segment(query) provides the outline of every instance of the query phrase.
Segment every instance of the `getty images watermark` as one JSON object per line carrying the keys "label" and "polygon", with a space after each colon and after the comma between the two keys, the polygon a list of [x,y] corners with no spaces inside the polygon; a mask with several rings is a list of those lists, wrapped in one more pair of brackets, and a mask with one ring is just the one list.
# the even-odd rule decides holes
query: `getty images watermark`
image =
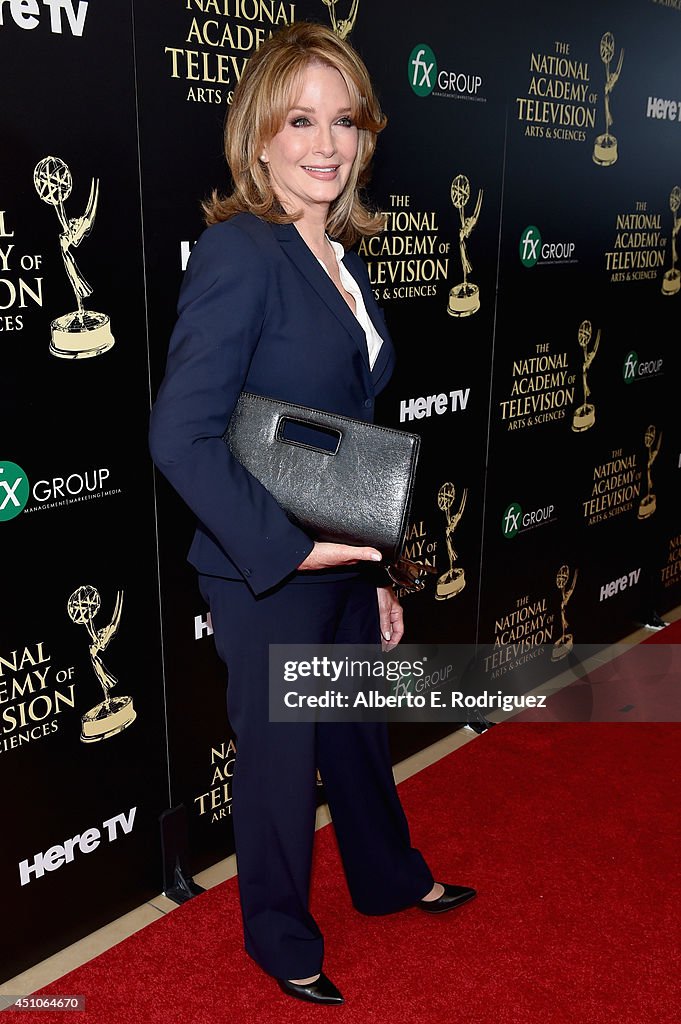
{"label": "getty images watermark", "polygon": [[[403,645],[388,654],[371,645],[270,645],[269,713],[270,721],[368,722],[372,721],[467,722],[491,716],[516,717],[522,721],[681,721],[681,688],[659,688],[659,680],[679,673],[681,657],[675,645],[574,645],[567,655],[556,656],[555,645],[518,643],[504,646],[456,645]],[[646,691],[639,691],[633,704],[631,679],[646,680]]]}

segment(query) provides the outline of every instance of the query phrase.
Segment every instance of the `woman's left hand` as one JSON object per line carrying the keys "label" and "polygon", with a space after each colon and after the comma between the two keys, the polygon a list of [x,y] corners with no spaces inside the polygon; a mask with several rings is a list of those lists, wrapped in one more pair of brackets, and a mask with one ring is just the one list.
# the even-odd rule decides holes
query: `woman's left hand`
{"label": "woman's left hand", "polygon": [[403,609],[393,590],[392,586],[377,587],[382,647],[383,651],[387,652],[395,648],[402,639],[404,632]]}

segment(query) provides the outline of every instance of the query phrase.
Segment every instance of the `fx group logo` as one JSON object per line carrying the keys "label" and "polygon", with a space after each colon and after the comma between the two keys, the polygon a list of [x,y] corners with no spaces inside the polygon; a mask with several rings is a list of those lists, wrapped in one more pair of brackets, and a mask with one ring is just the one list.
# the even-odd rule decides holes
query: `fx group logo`
{"label": "fx group logo", "polygon": [[552,522],[556,518],[553,514],[556,506],[550,505],[523,514],[522,506],[516,502],[511,502],[502,515],[502,532],[505,539],[512,539],[518,534],[547,523]]}
{"label": "fx group logo", "polygon": [[36,479],[30,484],[26,474],[21,467],[11,461],[0,462],[0,522],[14,518],[25,510],[27,514],[119,495],[123,492],[120,487],[107,485],[112,472],[106,466],[72,472],[67,475]]}
{"label": "fx group logo", "polygon": [[30,486],[27,476],[21,467],[11,461],[0,461],[0,521],[7,521],[13,519],[22,512],[26,505],[30,494]]}
{"label": "fx group logo", "polygon": [[471,101],[486,102],[485,96],[480,93],[483,82],[483,75],[469,71],[445,69],[438,69],[438,62],[432,49],[427,43],[419,43],[412,50],[408,59],[407,73],[410,87],[417,96],[424,97],[432,93],[436,96]]}
{"label": "fx group logo", "polygon": [[623,366],[622,373],[625,383],[629,384],[633,382],[658,376],[662,374],[663,358],[644,361],[640,361],[636,351],[632,350],[626,356]]}
{"label": "fx group logo", "polygon": [[430,94],[435,86],[438,71],[436,57],[432,50],[426,43],[416,44],[410,55],[408,63],[408,74],[411,87],[415,94],[422,97]]}
{"label": "fx group logo", "polygon": [[519,248],[519,255],[522,265],[527,268],[532,268],[538,263],[573,263],[577,261],[574,259],[575,243],[570,241],[558,242],[543,242],[541,233],[536,225],[528,225],[523,231],[520,237]]}
{"label": "fx group logo", "polygon": [[533,267],[537,262],[539,258],[539,250],[542,241],[539,229],[532,224],[524,229],[521,235],[519,249],[521,263],[526,267]]}

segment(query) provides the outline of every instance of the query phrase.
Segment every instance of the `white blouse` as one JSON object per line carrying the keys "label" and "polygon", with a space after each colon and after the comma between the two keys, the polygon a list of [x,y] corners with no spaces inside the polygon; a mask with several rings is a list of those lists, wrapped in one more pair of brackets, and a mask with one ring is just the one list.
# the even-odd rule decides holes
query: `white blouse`
{"label": "white blouse", "polygon": [[[355,317],[364,331],[366,337],[370,369],[372,369],[374,365],[382,344],[383,340],[375,328],[367,312],[360,288],[354,278],[343,264],[344,248],[339,242],[329,239],[338,264],[341,283],[346,291],[353,297],[355,304]],[[317,257],[321,265],[329,276],[331,276],[323,262]]]}

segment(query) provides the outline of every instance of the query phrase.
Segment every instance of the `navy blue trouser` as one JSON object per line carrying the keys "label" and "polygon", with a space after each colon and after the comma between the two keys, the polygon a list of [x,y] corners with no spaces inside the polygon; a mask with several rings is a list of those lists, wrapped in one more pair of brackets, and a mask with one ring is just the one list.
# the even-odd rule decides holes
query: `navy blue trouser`
{"label": "navy blue trouser", "polygon": [[227,709],[237,742],[232,810],[246,950],[261,967],[273,976],[288,979],[312,976],[322,969],[323,937],[307,907],[317,801],[316,768],[321,773],[353,904],[363,914],[384,914],[404,909],[429,893],[434,878],[419,851],[411,847],[408,825],[394,784],[386,723],[277,723],[268,721],[268,643],[372,643],[380,641],[376,586],[360,577],[328,582],[288,583],[256,599],[244,583],[201,575],[200,590],[210,607],[217,651],[228,667]]}

